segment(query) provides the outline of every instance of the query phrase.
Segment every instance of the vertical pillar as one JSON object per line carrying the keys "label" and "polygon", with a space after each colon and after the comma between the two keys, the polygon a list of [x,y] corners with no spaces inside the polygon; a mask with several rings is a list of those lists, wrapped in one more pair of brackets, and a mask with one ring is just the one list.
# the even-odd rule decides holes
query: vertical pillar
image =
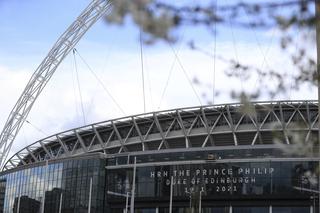
{"label": "vertical pillar", "polygon": [[171,176],[170,187],[170,196],[169,209],[169,213],[172,213],[172,205],[173,191],[173,176]]}
{"label": "vertical pillar", "polygon": [[62,203],[63,193],[61,192],[60,196],[59,209],[59,213],[63,212],[62,211]]}
{"label": "vertical pillar", "polygon": [[20,175],[19,188],[19,194],[17,208],[17,213],[21,212],[20,211],[20,205],[21,197],[22,191],[21,193],[22,189],[21,190],[22,186],[22,174]]}
{"label": "vertical pillar", "polygon": [[202,195],[201,197],[202,194],[202,191],[200,191],[199,194],[199,213],[203,212],[201,210],[202,207],[201,204]]}
{"label": "vertical pillar", "polygon": [[46,164],[45,175],[44,181],[43,192],[43,196],[41,208],[41,213],[44,213],[45,207],[45,197],[46,187],[48,179],[48,171],[49,173],[48,168],[48,160],[46,160]]}
{"label": "vertical pillar", "polygon": [[[313,197],[313,203],[312,207],[313,209],[313,213],[316,213],[316,200],[317,198],[315,194]],[[320,196],[320,194],[317,195]]]}
{"label": "vertical pillar", "polygon": [[21,195],[19,195],[17,207],[17,213],[19,213],[20,209],[20,201]]}
{"label": "vertical pillar", "polygon": [[129,192],[127,192],[126,195],[126,202],[125,211],[123,212],[127,213],[128,212],[128,208],[129,196]]}
{"label": "vertical pillar", "polygon": [[269,209],[269,213],[272,213],[272,206],[270,204]]}
{"label": "vertical pillar", "polygon": [[90,186],[89,193],[88,208],[88,213],[91,213],[91,208],[92,194],[92,176],[90,179]]}
{"label": "vertical pillar", "polygon": [[130,209],[130,213],[134,213],[134,205],[135,191],[135,187],[136,171],[136,155],[134,158],[134,162],[133,177],[132,187],[131,198]]}
{"label": "vertical pillar", "polygon": [[[318,95],[318,159],[320,156],[320,0],[315,0],[315,14],[316,40],[317,58],[317,77]],[[320,174],[318,174],[318,191],[320,191]],[[318,201],[319,203],[318,206],[320,212],[320,196],[318,196]],[[320,165],[317,166],[320,167]]]}

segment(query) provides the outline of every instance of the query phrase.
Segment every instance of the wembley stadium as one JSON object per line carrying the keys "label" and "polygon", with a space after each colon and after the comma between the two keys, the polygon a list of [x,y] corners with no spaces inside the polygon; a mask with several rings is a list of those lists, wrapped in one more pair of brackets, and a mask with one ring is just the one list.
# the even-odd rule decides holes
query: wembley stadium
{"label": "wembley stadium", "polygon": [[[56,134],[38,141],[22,149],[9,158],[0,174],[0,212],[107,212],[113,213],[134,212],[143,213],[192,212],[215,213],[303,213],[318,212],[318,188],[316,175],[318,167],[318,146],[313,144],[317,140],[318,128],[317,124],[318,110],[317,101],[282,101],[278,102],[255,102],[250,112],[244,112],[242,104],[227,104],[176,109],[143,114],[96,123]],[[300,136],[302,147],[310,147],[309,151],[290,151],[296,144],[292,133]]]}
{"label": "wembley stadium", "polygon": [[141,114],[99,122],[55,134],[34,142],[11,155],[11,147],[36,100],[62,61],[71,51],[75,51],[76,44],[95,22],[103,16],[111,7],[111,0],[93,0],[59,38],[33,74],[11,112],[0,135],[0,212],[9,213],[170,213],[319,213],[319,130],[318,101],[280,101],[258,102],[250,104],[225,104],[183,108]]}

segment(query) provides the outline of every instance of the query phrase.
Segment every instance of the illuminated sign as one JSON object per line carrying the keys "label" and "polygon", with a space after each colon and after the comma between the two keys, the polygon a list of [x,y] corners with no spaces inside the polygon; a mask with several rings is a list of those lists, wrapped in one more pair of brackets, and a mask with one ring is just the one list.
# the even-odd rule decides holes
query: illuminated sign
{"label": "illuminated sign", "polygon": [[[164,181],[167,186],[172,185],[183,185],[189,188],[191,188],[196,185],[200,185],[203,189],[207,187],[212,187],[210,185],[214,185],[216,192],[232,191],[234,192],[239,190],[239,186],[241,186],[244,184],[256,184],[256,178],[260,177],[265,178],[270,177],[274,173],[275,169],[268,167],[240,167],[226,168],[220,167],[218,168],[211,168],[183,169],[163,170],[155,170],[150,172],[150,178]],[[171,184],[171,176],[174,178]]]}
{"label": "illuminated sign", "polygon": [[[135,183],[138,197],[170,197],[171,185],[173,189],[174,196],[190,196],[191,192],[196,193],[203,192],[203,196],[239,196],[244,195],[253,196],[278,195],[295,196],[299,195],[304,196],[317,190],[318,177],[316,173],[318,166],[318,162],[294,161],[284,161],[280,162],[239,162],[217,163],[213,162],[202,164],[159,165],[153,166],[137,167]],[[108,171],[108,182],[110,190],[119,193],[125,194],[131,190],[133,181],[133,171],[131,167],[126,169],[117,169]]]}

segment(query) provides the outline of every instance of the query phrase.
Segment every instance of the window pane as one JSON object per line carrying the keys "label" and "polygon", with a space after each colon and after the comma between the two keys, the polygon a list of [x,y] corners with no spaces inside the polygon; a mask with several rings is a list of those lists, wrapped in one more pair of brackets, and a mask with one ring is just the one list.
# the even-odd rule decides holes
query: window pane
{"label": "window pane", "polygon": [[269,213],[269,207],[233,207],[233,213]]}
{"label": "window pane", "polygon": [[273,213],[310,213],[310,207],[273,207]]}
{"label": "window pane", "polygon": [[203,208],[202,211],[204,213],[229,213],[229,207],[213,207],[209,208]]}

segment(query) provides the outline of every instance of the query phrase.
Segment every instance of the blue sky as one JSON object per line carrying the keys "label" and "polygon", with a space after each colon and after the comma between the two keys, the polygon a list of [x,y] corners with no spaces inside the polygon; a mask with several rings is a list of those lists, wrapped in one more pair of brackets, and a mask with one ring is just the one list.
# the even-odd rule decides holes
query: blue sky
{"label": "blue sky", "polygon": [[[90,0],[0,0],[0,98],[7,101],[0,103],[0,126],[2,127],[10,111],[21,93],[29,78],[58,38],[76,18],[87,5]],[[87,124],[104,120],[143,112],[140,53],[137,28],[128,22],[123,26],[108,25],[101,19],[89,31],[76,47],[81,55],[96,73],[104,84],[124,110],[125,114],[121,112],[78,56],[76,60],[81,86],[82,99]],[[206,104],[212,95],[213,73],[213,59],[201,53],[190,50],[186,44],[190,39],[194,38],[200,47],[212,53],[214,41],[205,28],[182,27],[173,33],[179,38],[173,48],[181,61],[182,67],[178,64],[174,54],[169,45],[163,42],[159,42],[155,45],[149,46],[144,45],[144,59],[146,98],[147,111],[161,110],[170,108],[192,106]],[[27,120],[33,125],[25,124],[13,148],[17,149],[36,140],[67,129],[83,125],[80,96],[75,76],[74,60],[71,54],[65,59],[37,101]],[[219,55],[263,68],[270,67],[281,67],[289,69],[287,60],[278,47],[278,32],[275,28],[262,31],[238,29],[226,25],[218,30],[217,45],[217,51]],[[230,88],[238,90],[254,91],[257,87],[255,80],[248,82],[227,79],[223,72],[229,65],[217,60],[216,65],[215,87],[224,93],[217,97],[215,103],[233,102],[229,95]],[[307,88],[287,96],[279,96],[278,99],[311,99],[316,97],[316,93],[312,89]],[[201,100],[200,104],[188,80],[196,77],[205,85],[193,85]],[[171,71],[171,77],[166,90],[164,88]],[[261,100],[269,99],[264,96]],[[188,76],[183,73],[184,69]]]}
{"label": "blue sky", "polygon": [[[22,58],[27,55],[30,56],[34,54],[46,54],[49,49],[60,35],[87,5],[90,0],[66,0],[68,1],[58,0],[53,1],[45,0],[30,0],[26,1],[18,0],[2,0],[0,3],[0,50],[2,61],[8,57],[11,62],[11,57],[16,55]],[[124,26],[106,25],[104,21],[100,20],[90,31],[86,36],[89,40],[91,39],[97,42],[101,42],[106,44],[111,43],[116,43],[118,48],[125,48],[127,51],[135,48],[138,35],[137,29],[129,23]],[[212,38],[208,33],[207,29],[200,27],[193,29],[193,27],[182,27],[179,31],[173,32],[177,37],[181,36],[181,32],[185,32],[184,34],[185,40],[196,37],[203,42],[212,42]],[[235,33],[238,40],[250,42],[252,39],[252,33],[247,30],[237,29]],[[218,34],[220,41],[231,41],[230,26],[219,29]],[[263,37],[258,31],[259,40],[267,42],[268,38]]]}
{"label": "blue sky", "polygon": [[[0,41],[2,60],[8,57],[10,62],[15,63],[15,56],[20,57],[24,62],[23,58],[41,54],[42,58],[57,39],[75,19],[83,9],[87,6],[88,2],[87,0],[49,1],[29,0],[31,1],[11,0],[9,1],[3,1],[0,5]],[[88,35],[95,40],[100,40],[106,35],[104,32],[96,34],[95,29],[99,28],[103,30],[98,24],[98,28],[96,25]],[[104,25],[101,20],[100,25]]]}

